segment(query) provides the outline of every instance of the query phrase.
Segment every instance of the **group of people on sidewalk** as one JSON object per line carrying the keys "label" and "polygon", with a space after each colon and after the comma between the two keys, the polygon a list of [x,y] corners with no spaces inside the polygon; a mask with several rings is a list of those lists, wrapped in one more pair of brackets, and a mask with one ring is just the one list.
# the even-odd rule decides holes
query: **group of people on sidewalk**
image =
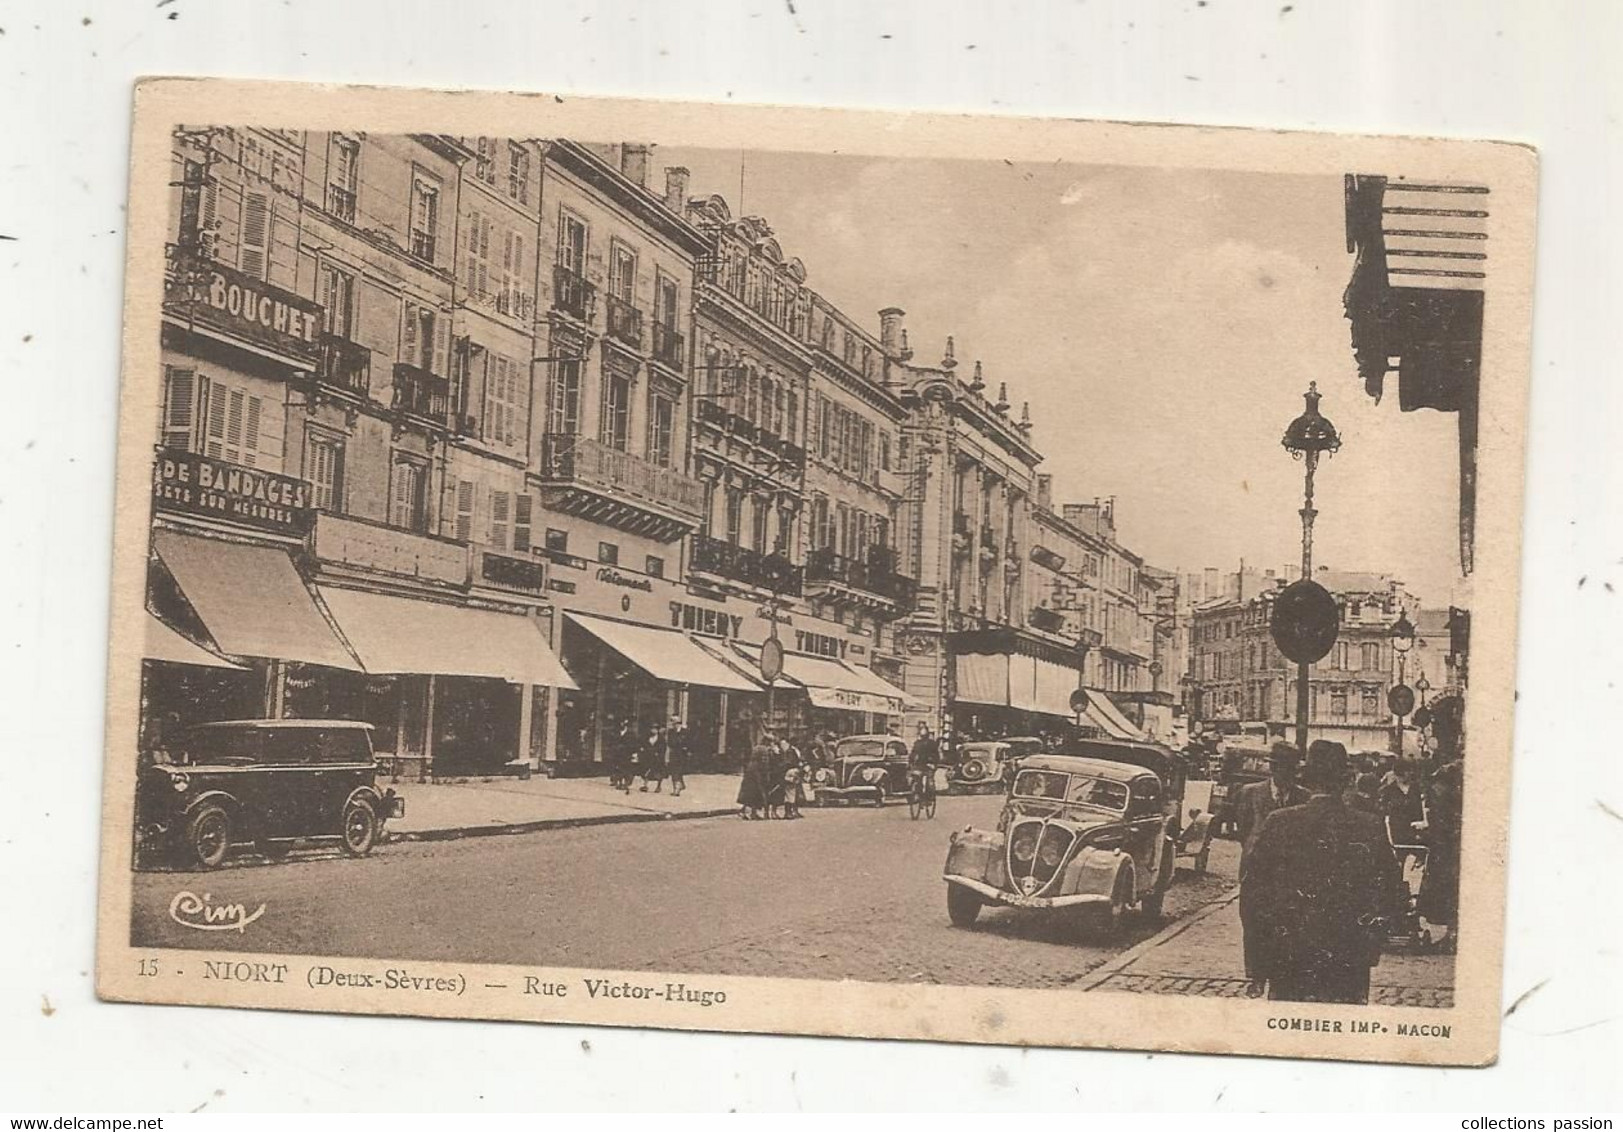
{"label": "group of people on sidewalk", "polygon": [[606,747],[609,767],[609,786],[628,794],[636,779],[641,778],[640,792],[663,792],[665,780],[670,780],[672,796],[680,796],[686,786],[685,773],[691,751],[691,744],[686,726],[678,719],[673,719],[665,726],[651,725],[640,736],[630,720],[622,720]]}
{"label": "group of people on sidewalk", "polygon": [[797,746],[787,738],[765,730],[747,757],[743,768],[737,800],[743,820],[761,820],[777,817],[788,819],[800,819],[806,784],[814,766],[826,763],[832,755],[827,734],[813,734],[808,736],[803,746]]}
{"label": "group of people on sidewalk", "polygon": [[1241,839],[1240,902],[1246,972],[1256,994],[1282,1000],[1367,1003],[1371,973],[1393,928],[1407,912],[1409,898],[1399,857],[1422,849],[1428,858],[1414,910],[1430,923],[1449,926],[1448,945],[1453,947],[1458,895],[1461,768],[1457,760],[1434,770],[1428,790],[1421,787],[1417,767],[1400,765],[1386,783],[1367,770],[1357,776],[1343,744],[1319,739],[1309,745],[1304,765],[1296,746],[1276,743],[1270,755],[1270,779],[1242,787],[1235,802],[1235,818]]}

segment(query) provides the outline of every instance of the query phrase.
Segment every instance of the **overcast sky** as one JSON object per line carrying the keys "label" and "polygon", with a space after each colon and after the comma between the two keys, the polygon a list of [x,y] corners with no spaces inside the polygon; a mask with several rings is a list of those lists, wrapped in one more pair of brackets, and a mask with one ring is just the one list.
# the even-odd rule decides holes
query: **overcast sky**
{"label": "overcast sky", "polygon": [[1355,369],[1340,298],[1352,263],[1345,247],[1341,178],[992,161],[923,161],[752,151],[743,156],[743,208],[739,208],[740,152],[656,147],[649,181],[662,189],[664,165],[687,165],[693,172],[691,195],[722,194],[736,215],[764,216],[787,254],[804,260],[810,284],[876,332],[880,307],[903,306],[916,361],[934,363],[952,333],[963,373],[982,358],[991,396],[1003,380],[1016,407],[1029,399],[1043,471],[1054,474],[1056,502],[1114,495],[1121,540],[1152,564],[1172,568],[1279,566],[1299,560],[1302,469],[1279,446],[1284,427],[1303,407],[1301,393],[1315,379],[1345,444],[1318,476],[1315,565],[1396,573],[1431,606],[1464,595],[1458,579],[1456,418],[1430,411],[1398,413],[1395,377],[1379,407],[1365,395]]}

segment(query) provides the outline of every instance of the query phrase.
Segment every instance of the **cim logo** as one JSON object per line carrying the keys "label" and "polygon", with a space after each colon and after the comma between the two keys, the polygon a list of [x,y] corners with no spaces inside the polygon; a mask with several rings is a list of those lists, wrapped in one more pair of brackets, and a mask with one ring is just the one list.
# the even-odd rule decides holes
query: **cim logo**
{"label": "cim logo", "polygon": [[182,890],[176,893],[169,906],[169,914],[172,920],[185,927],[206,931],[224,931],[235,930],[242,934],[248,925],[259,919],[267,909],[263,903],[250,913],[243,903],[216,904],[212,902],[210,894],[205,893],[200,896],[187,890]]}

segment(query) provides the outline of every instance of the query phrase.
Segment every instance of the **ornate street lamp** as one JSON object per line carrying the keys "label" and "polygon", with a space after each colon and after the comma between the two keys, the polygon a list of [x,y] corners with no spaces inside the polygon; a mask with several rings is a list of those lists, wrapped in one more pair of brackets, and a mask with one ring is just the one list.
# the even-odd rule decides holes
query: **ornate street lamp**
{"label": "ornate street lamp", "polygon": [[[1299,513],[1302,521],[1302,551],[1299,601],[1276,602],[1276,644],[1280,639],[1286,621],[1293,621],[1296,635],[1313,639],[1304,641],[1302,647],[1282,650],[1298,661],[1296,718],[1296,740],[1298,748],[1306,754],[1310,708],[1310,667],[1313,660],[1323,656],[1334,642],[1338,629],[1333,612],[1326,621],[1324,594],[1313,581],[1312,552],[1313,523],[1317,513],[1314,507],[1314,479],[1319,457],[1336,453],[1342,441],[1333,424],[1319,412],[1320,395],[1313,381],[1304,395],[1305,411],[1289,424],[1281,443],[1294,459],[1305,461],[1304,503]],[[1301,605],[1300,614],[1287,615],[1286,610]]]}
{"label": "ornate street lamp", "polygon": [[1398,662],[1398,682],[1389,693],[1389,707],[1398,719],[1396,753],[1399,760],[1403,759],[1404,733],[1407,715],[1414,709],[1414,692],[1406,685],[1406,657],[1415,644],[1416,630],[1407,617],[1406,610],[1400,609],[1399,617],[1390,630],[1392,646]]}

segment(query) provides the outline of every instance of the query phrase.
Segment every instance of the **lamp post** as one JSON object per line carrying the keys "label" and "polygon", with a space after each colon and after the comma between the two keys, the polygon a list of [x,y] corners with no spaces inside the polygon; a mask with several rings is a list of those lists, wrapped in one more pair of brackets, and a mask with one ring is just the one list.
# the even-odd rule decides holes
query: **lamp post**
{"label": "lamp post", "polygon": [[1398,664],[1398,683],[1392,690],[1388,702],[1398,719],[1396,753],[1399,760],[1403,759],[1404,733],[1407,717],[1413,706],[1413,692],[1406,686],[1406,656],[1414,645],[1416,632],[1414,626],[1407,617],[1406,610],[1400,609],[1399,617],[1390,630],[1392,645]]}
{"label": "lamp post", "polygon": [[[1312,381],[1304,395],[1305,411],[1289,424],[1282,440],[1283,447],[1296,459],[1305,461],[1304,501],[1300,513],[1302,528],[1301,565],[1302,581],[1312,582],[1312,547],[1313,525],[1317,513],[1314,507],[1314,477],[1320,456],[1333,454],[1341,446],[1341,439],[1332,423],[1319,413],[1320,394]],[[1310,708],[1310,663],[1298,663],[1296,739],[1297,747],[1305,754],[1308,743],[1308,728]]]}

